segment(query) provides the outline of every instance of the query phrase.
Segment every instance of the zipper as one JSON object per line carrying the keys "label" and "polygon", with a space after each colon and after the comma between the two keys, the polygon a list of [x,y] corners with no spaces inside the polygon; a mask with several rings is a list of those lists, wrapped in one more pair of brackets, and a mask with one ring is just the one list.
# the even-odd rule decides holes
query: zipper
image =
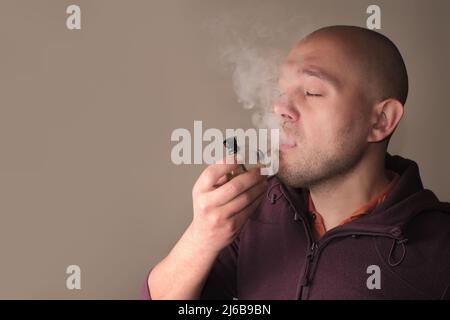
{"label": "zipper", "polygon": [[306,261],[305,269],[299,283],[297,287],[296,296],[296,300],[300,299],[304,293],[305,289],[309,286],[310,278],[310,271],[311,265],[315,257],[317,249],[318,248],[317,243],[313,237],[311,228],[310,224],[306,221],[304,216],[300,214],[290,199],[286,194],[281,185],[280,186],[280,190],[284,197],[288,202],[293,210],[296,217],[301,221],[304,228],[308,244],[307,260]]}
{"label": "zipper", "polygon": [[318,257],[323,249],[330,242],[334,239],[353,235],[364,236],[378,236],[387,237],[393,239],[399,240],[402,238],[399,236],[394,236],[390,233],[384,232],[374,232],[354,230],[348,229],[350,230],[338,230],[327,235],[322,238],[318,241],[313,243],[309,251],[307,256],[307,260],[304,274],[300,283],[301,285],[298,291],[297,299],[305,300],[308,299],[309,291],[318,261]]}
{"label": "zipper", "polygon": [[298,300],[308,300],[309,290],[317,263],[316,259],[320,254],[321,250],[333,239],[343,237],[354,235],[363,236],[380,236],[398,240],[402,239],[401,234],[395,235],[391,233],[387,232],[364,231],[348,229],[344,230],[336,229],[338,230],[332,230],[317,241],[313,238],[311,228],[308,222],[306,221],[304,216],[299,214],[298,211],[290,199],[285,193],[282,187],[280,187],[281,192],[290,205],[297,217],[302,221],[307,237],[308,245],[308,249],[305,269],[297,287],[296,298]]}
{"label": "zipper", "polygon": [[297,297],[303,300],[306,298],[307,290],[309,288],[311,280],[310,275],[311,277],[311,269],[318,247],[317,242],[314,241],[309,249],[306,262],[304,273],[301,279],[299,291]]}

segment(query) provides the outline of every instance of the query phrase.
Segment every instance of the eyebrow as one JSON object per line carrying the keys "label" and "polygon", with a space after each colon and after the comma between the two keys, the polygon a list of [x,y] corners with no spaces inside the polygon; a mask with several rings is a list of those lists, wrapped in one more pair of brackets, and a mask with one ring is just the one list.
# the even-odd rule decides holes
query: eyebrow
{"label": "eyebrow", "polygon": [[338,88],[340,87],[340,81],[334,76],[317,67],[309,67],[299,71],[300,75],[301,74],[318,78],[329,83],[335,87]]}

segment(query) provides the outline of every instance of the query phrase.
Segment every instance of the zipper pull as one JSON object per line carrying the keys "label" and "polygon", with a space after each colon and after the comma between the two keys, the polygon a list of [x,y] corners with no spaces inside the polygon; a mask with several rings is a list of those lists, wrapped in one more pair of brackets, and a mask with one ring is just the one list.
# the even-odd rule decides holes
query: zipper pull
{"label": "zipper pull", "polygon": [[302,289],[302,293],[304,287],[308,287],[309,286],[311,282],[310,275],[310,266],[314,258],[315,252],[317,248],[317,243],[314,241],[311,246],[307,255],[308,262],[307,260],[307,262],[305,274],[303,279],[301,283]]}
{"label": "zipper pull", "polygon": [[311,246],[307,257],[308,257],[309,260],[312,260],[314,258],[315,252],[317,248],[317,243],[314,241]]}

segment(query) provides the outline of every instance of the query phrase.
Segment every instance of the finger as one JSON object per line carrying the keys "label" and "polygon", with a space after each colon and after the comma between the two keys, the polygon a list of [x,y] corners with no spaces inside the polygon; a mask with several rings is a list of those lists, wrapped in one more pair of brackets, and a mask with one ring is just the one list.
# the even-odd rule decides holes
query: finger
{"label": "finger", "polygon": [[215,164],[209,165],[201,174],[197,181],[197,185],[196,186],[200,192],[205,192],[214,189],[215,184],[225,175],[233,170],[237,168],[238,165],[235,160],[235,156],[234,155],[228,156]]}
{"label": "finger", "polygon": [[267,191],[267,181],[262,181],[252,187],[247,191],[239,195],[232,200],[221,207],[221,211],[223,209],[224,212],[230,212],[229,217],[230,217],[244,209],[257,198]]}
{"label": "finger", "polygon": [[221,206],[226,204],[244,192],[245,192],[260,182],[265,181],[267,177],[260,174],[260,170],[256,168],[244,173],[237,176],[231,180],[227,182],[218,188],[208,193],[208,198],[210,202],[216,206]]}
{"label": "finger", "polygon": [[228,180],[227,175],[225,175],[220,178],[219,179],[215,184],[214,187],[217,188],[218,188],[229,181],[229,178]]}

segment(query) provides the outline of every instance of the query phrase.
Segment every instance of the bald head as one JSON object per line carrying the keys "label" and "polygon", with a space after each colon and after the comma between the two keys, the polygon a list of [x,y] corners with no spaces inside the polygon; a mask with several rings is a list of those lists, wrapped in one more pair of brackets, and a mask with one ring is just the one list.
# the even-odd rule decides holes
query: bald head
{"label": "bald head", "polygon": [[370,99],[378,102],[386,99],[393,98],[405,105],[408,93],[408,77],[406,67],[403,59],[398,49],[392,41],[380,33],[363,28],[354,26],[331,26],[317,30],[305,38],[302,42],[313,41],[319,39],[330,40],[342,44],[342,46],[347,52],[353,64],[357,66],[361,80],[368,91],[367,93]]}
{"label": "bald head", "polygon": [[280,99],[274,106],[274,112],[281,116],[283,122],[281,135],[283,142],[281,146],[279,177],[287,184],[298,187],[311,187],[345,175],[355,169],[362,162],[383,163],[389,140],[403,115],[408,89],[407,73],[402,57],[394,44],[384,36],[376,32],[357,27],[341,26],[333,26],[318,30],[308,36],[292,49],[282,66],[279,79]]}

